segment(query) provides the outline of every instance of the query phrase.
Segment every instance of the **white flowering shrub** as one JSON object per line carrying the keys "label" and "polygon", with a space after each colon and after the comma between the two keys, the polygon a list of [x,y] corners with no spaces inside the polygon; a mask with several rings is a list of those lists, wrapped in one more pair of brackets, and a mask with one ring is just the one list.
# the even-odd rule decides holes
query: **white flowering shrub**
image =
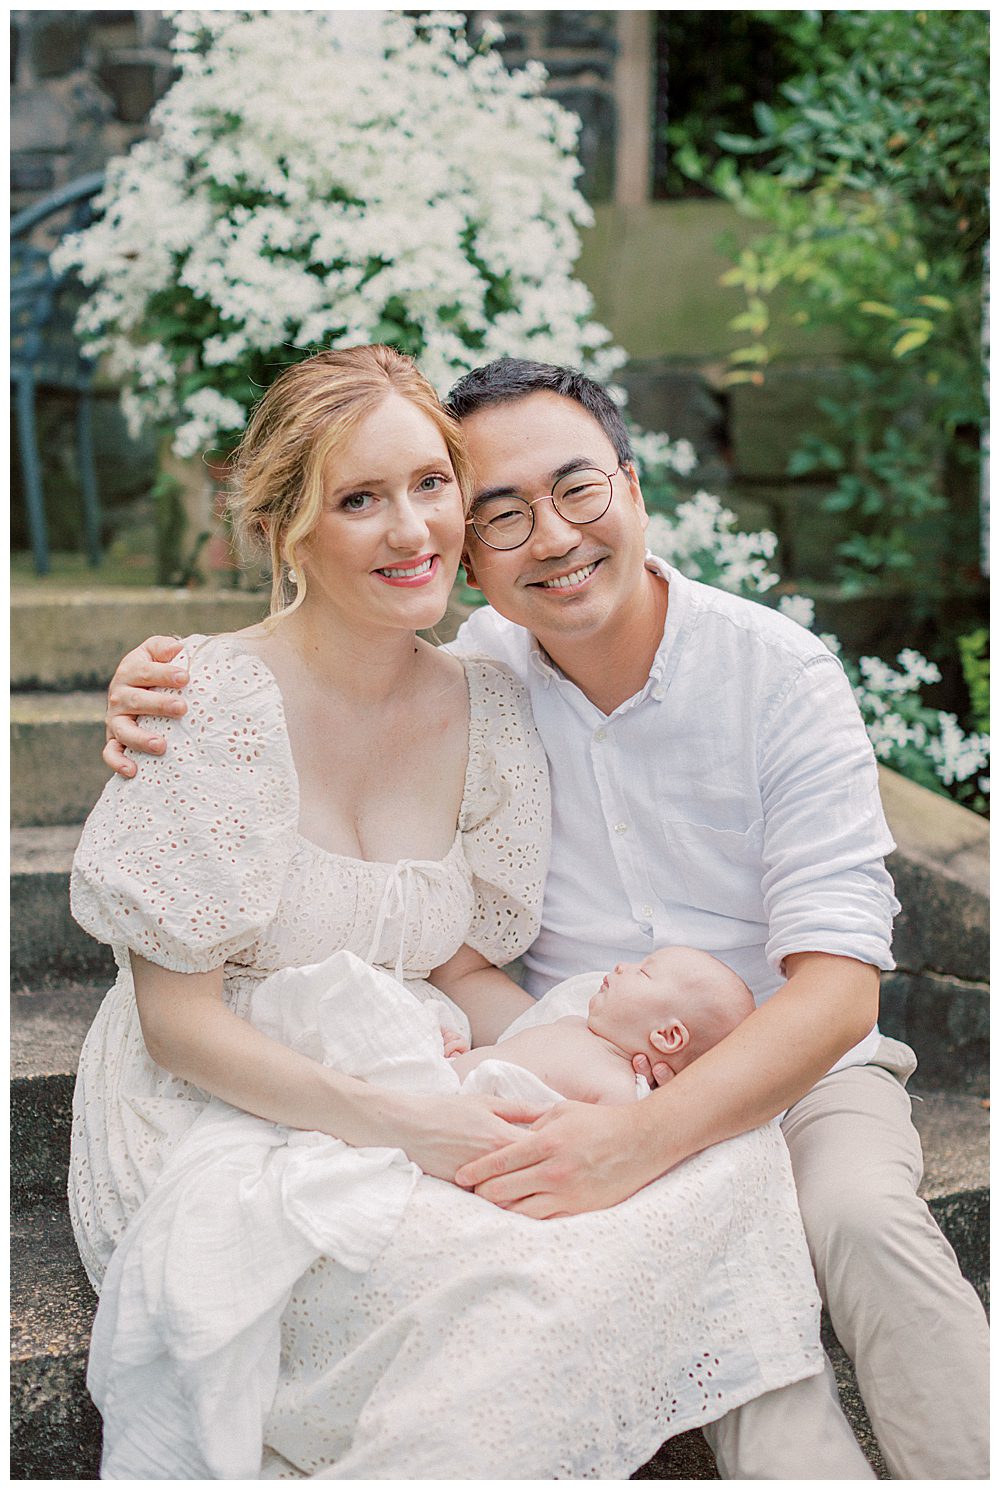
{"label": "white flowering shrub", "polygon": [[311,349],[384,341],[412,354],[441,392],[471,367],[505,354],[582,366],[604,381],[626,358],[592,316],[592,297],[572,271],[590,209],[576,187],[578,120],[541,92],[546,74],[537,63],[512,74],[488,45],[476,52],[465,39],[463,17],[363,11],[172,12],[178,79],[150,116],[155,134],[109,165],[99,221],[63,246],[60,260],[93,289],[78,323],[91,355],[103,355],[132,424],[171,425],[175,453],[189,455],[235,443],[251,404],[280,368]]}
{"label": "white flowering shrub", "polygon": [[[280,369],[315,348],[386,342],[412,354],[442,393],[468,369],[505,354],[580,367],[605,383],[626,358],[594,318],[591,295],[574,274],[581,228],[593,218],[576,185],[578,120],[541,92],[546,74],[537,63],[511,74],[489,46],[473,50],[458,14],[294,10],[277,12],[172,12],[178,79],[150,116],[155,133],[108,166],[100,219],[59,249],[58,268],[74,268],[91,291],[78,324],[89,351],[121,386],[129,424],[170,426],[175,453],[186,456],[235,444],[251,405]],[[669,499],[674,478],[691,476],[698,459],[690,443],[635,431],[638,459],[671,511],[652,515],[648,543],[691,576],[758,599],[774,589],[775,534],[737,532],[735,516],[706,491],[680,502]],[[960,796],[987,761],[988,737],[964,734],[954,717],[925,707],[918,692],[938,671],[917,653],[903,652],[896,670],[875,658],[845,663],[878,757],[924,783]],[[795,620],[812,626],[811,601],[784,596],[778,605]]]}
{"label": "white flowering shrub", "polygon": [[[921,688],[941,680],[938,666],[913,649],[903,649],[894,667],[876,657],[842,658],[877,758],[919,783],[982,810],[990,791],[989,777],[983,774],[989,760],[989,735],[963,732],[955,715],[929,707],[922,699]],[[777,538],[772,532],[742,533],[735,531],[736,517],[715,497],[703,492],[675,503],[672,513],[652,512],[647,533],[647,546],[689,576],[760,601],[779,583],[779,576],[766,566],[777,549]],[[814,604],[808,596],[786,594],[777,599],[777,609],[811,631],[814,625]],[[668,463],[656,464],[650,463],[651,487],[662,494],[669,484]],[[821,632],[821,640],[838,656],[842,651],[838,638]]]}

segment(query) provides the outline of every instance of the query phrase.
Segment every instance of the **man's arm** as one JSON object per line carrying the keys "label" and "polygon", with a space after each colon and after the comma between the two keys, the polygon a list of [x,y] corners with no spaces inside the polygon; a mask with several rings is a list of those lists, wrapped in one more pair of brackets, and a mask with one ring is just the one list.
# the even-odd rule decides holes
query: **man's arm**
{"label": "man's arm", "polygon": [[788,981],[720,1043],[634,1109],[600,1111],[565,1105],[542,1117],[529,1136],[458,1172],[457,1180],[493,1200],[539,1217],[604,1207],[616,1203],[696,1151],[766,1122],[803,1096],[877,1022],[879,969],[892,967],[889,942],[895,900],[880,856],[893,846],[879,803],[875,759],[848,682],[833,657],[817,654],[793,676],[769,705],[754,747],[764,815],[761,883],[769,930],[766,952],[773,966],[781,966]]}
{"label": "man's arm", "polygon": [[509,1209],[541,1219],[612,1206],[700,1150],[763,1124],[804,1095],[837,1059],[871,1029],[878,1014],[878,970],[854,960],[825,953],[802,952],[787,956],[787,983],[722,1041],[644,1101],[629,1107],[600,1107],[566,1102],[542,1116],[524,1137],[458,1170],[456,1182]]}

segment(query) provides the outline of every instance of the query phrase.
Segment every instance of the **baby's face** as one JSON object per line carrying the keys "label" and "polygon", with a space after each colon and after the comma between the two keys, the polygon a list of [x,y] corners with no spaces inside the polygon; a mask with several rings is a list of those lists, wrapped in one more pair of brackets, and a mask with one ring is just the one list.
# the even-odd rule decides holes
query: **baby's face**
{"label": "baby's face", "polygon": [[659,1065],[667,1065],[674,1075],[695,1057],[689,1047],[668,1057],[650,1046],[649,1033],[677,1018],[691,1024],[697,1017],[696,1000],[684,992],[684,980],[678,973],[676,949],[664,948],[652,953],[639,963],[620,963],[606,975],[601,986],[589,1003],[588,1024],[591,1030],[632,1056],[641,1052]]}
{"label": "baby's face", "polygon": [[662,1070],[674,1075],[723,1038],[754,1009],[751,993],[739,977],[711,954],[690,947],[674,946],[658,949],[636,964],[620,963],[607,975],[589,1004],[588,1023],[591,1030],[629,1055],[645,1054],[658,1069],[658,1080]]}

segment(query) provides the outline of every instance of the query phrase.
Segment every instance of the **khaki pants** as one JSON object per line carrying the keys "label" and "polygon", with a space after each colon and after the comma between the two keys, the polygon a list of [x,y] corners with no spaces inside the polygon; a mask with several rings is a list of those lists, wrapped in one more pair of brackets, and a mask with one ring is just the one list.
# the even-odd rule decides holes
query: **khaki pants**
{"label": "khaki pants", "polygon": [[[890,1475],[903,1479],[988,1479],[988,1332],[985,1314],[973,1288],[963,1279],[952,1250],[916,1192],[922,1173],[922,1155],[903,1082],[913,1066],[912,1053],[895,1041],[883,1040],[872,1064],[828,1075],[790,1109],[781,1125],[790,1153],[808,1242],[821,1293],[837,1335],[854,1363],[860,1389]],[[847,1446],[830,1419],[830,1374],[754,1400],[705,1429],[723,1478],[853,1478]]]}

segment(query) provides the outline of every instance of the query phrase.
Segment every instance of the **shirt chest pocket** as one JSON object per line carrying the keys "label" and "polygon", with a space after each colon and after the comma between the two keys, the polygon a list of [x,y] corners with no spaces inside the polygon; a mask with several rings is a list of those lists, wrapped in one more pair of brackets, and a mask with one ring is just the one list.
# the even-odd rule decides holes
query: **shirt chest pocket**
{"label": "shirt chest pocket", "polygon": [[662,879],[657,875],[657,890],[663,900],[715,914],[759,924],[766,922],[761,890],[764,823],[762,818],[733,827],[717,826],[711,823],[670,817],[660,814],[658,825],[663,848]]}

